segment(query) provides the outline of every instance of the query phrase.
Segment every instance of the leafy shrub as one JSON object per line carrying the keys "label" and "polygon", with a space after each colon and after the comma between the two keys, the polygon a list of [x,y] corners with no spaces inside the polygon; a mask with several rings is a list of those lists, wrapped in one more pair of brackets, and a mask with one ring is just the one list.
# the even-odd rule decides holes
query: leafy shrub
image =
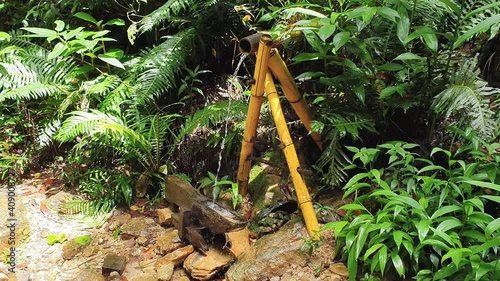
{"label": "leafy shrub", "polygon": [[[445,156],[443,165],[421,157],[412,150],[418,145],[395,141],[380,145],[375,148],[362,148],[348,147],[354,154],[353,161],[361,161],[362,165],[352,165],[347,168],[360,168],[366,171],[354,175],[345,186],[345,196],[355,195],[355,201],[340,208],[349,211],[344,221],[329,223],[324,227],[334,229],[340,254],[347,262],[351,281],[355,280],[359,265],[363,266],[361,272],[367,272],[384,274],[393,270],[401,277],[414,277],[418,280],[498,280],[500,269],[498,255],[500,248],[500,219],[485,212],[485,201],[500,202],[500,188],[498,175],[500,166],[498,144],[491,145],[478,151],[469,147],[453,157],[450,151],[439,148],[433,148],[430,157]],[[488,158],[478,157],[472,161],[456,159],[463,153],[474,156],[489,154]],[[388,157],[387,167],[377,169],[375,165],[378,157]]]}

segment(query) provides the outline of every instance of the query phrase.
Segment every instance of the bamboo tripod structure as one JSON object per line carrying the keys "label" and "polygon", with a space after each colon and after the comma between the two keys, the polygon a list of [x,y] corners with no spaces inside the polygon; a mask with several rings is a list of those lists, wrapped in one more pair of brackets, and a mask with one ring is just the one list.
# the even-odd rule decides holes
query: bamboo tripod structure
{"label": "bamboo tripod structure", "polygon": [[[281,108],[277,90],[272,77],[277,78],[285,95],[307,130],[311,131],[311,123],[312,119],[307,104],[300,94],[291,74],[276,49],[272,48],[272,38],[268,35],[258,33],[244,38],[240,40],[240,51],[247,53],[256,53],[256,62],[250,99],[238,169],[238,181],[239,193],[244,197],[248,191],[249,176],[252,162],[250,158],[253,152],[253,145],[256,137],[260,111],[263,101],[265,91],[267,96],[287,163],[298,200],[299,206],[303,215],[307,231],[311,238],[317,238],[319,227],[311,198],[304,180],[299,171],[300,165],[296,151]],[[312,138],[321,150],[322,148],[321,138],[318,132],[311,132]]]}

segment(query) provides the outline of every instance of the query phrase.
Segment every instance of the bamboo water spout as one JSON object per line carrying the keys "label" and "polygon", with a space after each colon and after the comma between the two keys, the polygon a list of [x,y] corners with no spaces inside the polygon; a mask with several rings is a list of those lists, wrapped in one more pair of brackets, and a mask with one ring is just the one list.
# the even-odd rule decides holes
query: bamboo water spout
{"label": "bamboo water spout", "polygon": [[[250,170],[252,162],[253,145],[256,137],[257,127],[265,89],[275,122],[292,179],[300,208],[302,212],[309,236],[314,239],[318,239],[319,226],[310,196],[305,182],[300,173],[300,163],[283,115],[277,92],[273,79],[273,75],[279,80],[286,97],[307,129],[311,131],[311,125],[312,119],[307,104],[299,93],[296,85],[284,62],[280,57],[276,50],[272,50],[272,38],[268,35],[259,33],[240,39],[240,52],[245,53],[256,53],[257,57],[252,86],[247,118],[243,138],[243,142],[240,155],[237,180],[238,180],[239,193],[243,196],[247,195]],[[322,148],[321,139],[319,133],[311,132],[313,138],[320,149]]]}

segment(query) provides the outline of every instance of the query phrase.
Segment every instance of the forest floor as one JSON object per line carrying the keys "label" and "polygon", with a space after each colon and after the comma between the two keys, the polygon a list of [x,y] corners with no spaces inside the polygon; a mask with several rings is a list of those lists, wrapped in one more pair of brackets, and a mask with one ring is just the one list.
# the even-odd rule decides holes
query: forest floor
{"label": "forest floor", "polygon": [[[0,228],[0,280],[34,280],[38,281],[67,280],[111,280],[115,281],[122,280],[194,280],[178,263],[170,274],[170,279],[161,279],[159,268],[153,266],[157,260],[166,254],[165,248],[185,249],[186,244],[175,238],[159,246],[159,241],[177,231],[171,226],[159,225],[157,210],[167,207],[168,203],[163,202],[155,206],[149,206],[145,200],[138,200],[129,209],[116,209],[107,216],[101,217],[103,224],[98,227],[88,227],[99,222],[61,214],[62,202],[74,196],[61,184],[48,173],[29,174],[15,189],[15,213],[13,217],[2,215],[0,222],[3,226],[10,223],[9,218],[15,219],[13,235],[8,227]],[[333,237],[330,244],[326,243],[324,247],[320,247],[312,257],[297,261],[300,265],[289,262],[284,265],[280,274],[264,279],[273,281],[286,280],[345,280],[346,270],[344,265],[333,261],[334,250]],[[105,258],[112,254],[126,260],[122,274],[113,273],[103,278],[101,274]],[[0,190],[0,208],[3,215],[8,213],[3,211],[8,209],[8,190],[4,185]],[[226,280],[225,272],[230,265],[226,265],[208,280]],[[74,244],[74,240],[88,236],[92,239],[84,247]],[[9,236],[15,238],[16,245],[9,245]],[[51,245],[47,241],[55,237],[55,243]],[[14,269],[16,273],[11,273],[9,269]]]}

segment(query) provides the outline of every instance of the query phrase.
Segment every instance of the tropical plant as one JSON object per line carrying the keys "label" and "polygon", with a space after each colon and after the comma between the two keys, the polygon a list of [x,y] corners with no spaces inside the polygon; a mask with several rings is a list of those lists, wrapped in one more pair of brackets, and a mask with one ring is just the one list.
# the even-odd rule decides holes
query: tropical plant
{"label": "tropical plant", "polygon": [[[378,272],[383,275],[389,271],[394,271],[401,277],[415,277],[419,280],[497,280],[499,271],[498,252],[500,248],[500,219],[485,211],[485,204],[489,201],[500,202],[500,187],[497,183],[496,171],[492,165],[498,166],[497,156],[488,160],[468,162],[454,159],[450,151],[435,147],[430,154],[435,157],[443,153],[446,159],[444,165],[419,157],[417,153],[410,151],[419,146],[402,142],[390,142],[371,149],[348,148],[355,153],[352,162],[361,161],[363,165],[353,165],[346,168],[359,168],[367,170],[353,176],[346,185],[344,197],[354,195],[354,202],[340,208],[349,211],[344,221],[328,223],[325,228],[334,230],[342,260],[347,260],[350,280],[354,280],[358,272],[358,266],[362,265],[361,272]],[[376,168],[377,158],[388,157],[388,167]],[[473,154],[469,148],[459,153]],[[494,155],[499,153],[491,151]]]}

